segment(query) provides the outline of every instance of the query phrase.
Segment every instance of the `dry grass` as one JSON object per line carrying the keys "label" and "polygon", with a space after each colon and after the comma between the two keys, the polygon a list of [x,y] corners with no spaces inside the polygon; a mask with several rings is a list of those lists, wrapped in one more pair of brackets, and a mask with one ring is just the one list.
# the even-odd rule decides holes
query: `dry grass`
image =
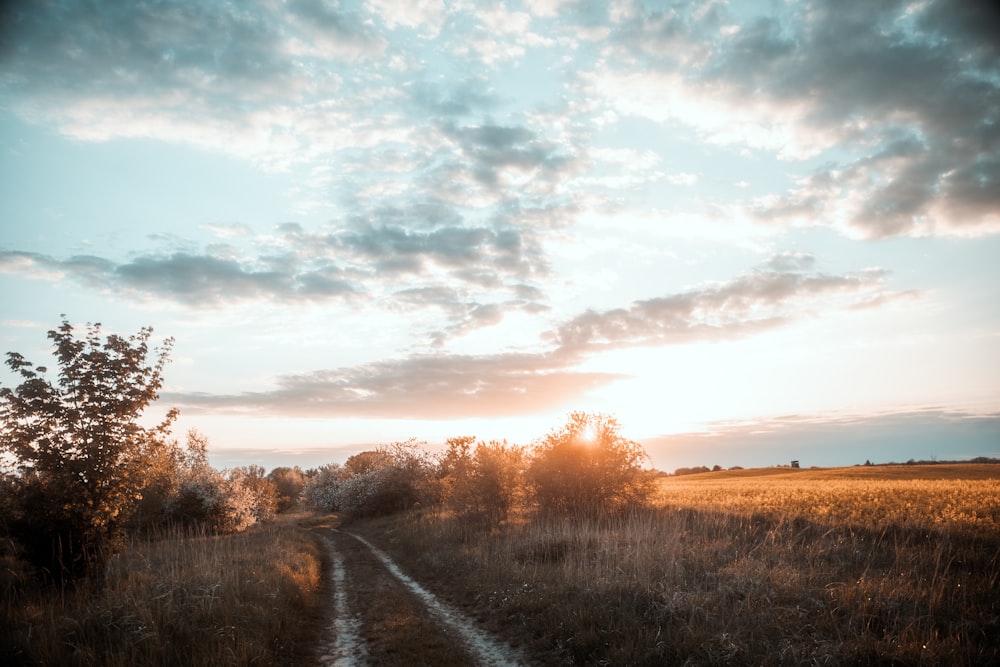
{"label": "dry grass", "polygon": [[105,590],[96,595],[85,588],[71,592],[50,591],[15,595],[16,587],[8,586],[0,642],[0,663],[13,664],[130,666],[135,665],[296,665],[309,660],[321,627],[319,621],[326,608],[323,592],[323,554],[312,535],[288,520],[231,536],[170,536],[134,543],[113,561]]}
{"label": "dry grass", "polygon": [[657,509],[601,521],[538,520],[510,522],[490,533],[470,531],[452,518],[430,512],[359,527],[393,553],[406,567],[506,635],[519,641],[546,664],[960,664],[1000,664],[1000,578],[997,467],[926,471],[907,466],[908,474],[895,469],[780,472],[762,479],[747,471],[737,474],[665,480],[663,502]]}

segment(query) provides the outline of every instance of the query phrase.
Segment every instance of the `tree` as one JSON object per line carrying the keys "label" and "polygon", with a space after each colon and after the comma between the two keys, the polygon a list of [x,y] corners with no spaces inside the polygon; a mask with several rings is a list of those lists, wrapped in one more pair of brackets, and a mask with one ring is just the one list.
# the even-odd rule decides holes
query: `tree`
{"label": "tree", "polygon": [[278,513],[287,511],[296,507],[306,481],[305,473],[297,466],[293,467],[281,466],[271,470],[267,475],[267,479],[274,483],[278,495],[277,508]]}
{"label": "tree", "polygon": [[466,525],[492,526],[506,519],[521,479],[523,452],[521,448],[494,441],[489,443],[479,442],[472,448],[475,439],[469,435],[447,439],[446,444],[447,448],[441,457],[438,467],[440,492],[445,505],[461,518]]}
{"label": "tree", "polygon": [[45,562],[56,576],[85,574],[90,568],[100,575],[119,540],[124,525],[139,499],[150,463],[164,447],[177,411],[171,409],[159,424],[149,428],[139,423],[144,411],[158,396],[173,340],[167,338],[162,347],[151,351],[149,344],[153,330],[149,326],[126,338],[112,333],[102,339],[100,324],[88,324],[85,335],[79,339],[65,316],[59,328],[48,332],[59,369],[55,383],[46,377],[47,368],[35,366],[15,351],[7,354],[6,365],[22,379],[16,388],[0,387],[0,453],[14,457],[20,475],[26,509],[21,516],[20,528],[33,543],[36,559]]}
{"label": "tree", "polygon": [[640,444],[621,436],[618,421],[608,415],[572,412],[564,426],[551,432],[536,445],[527,473],[540,511],[564,514],[600,514],[647,503],[655,484],[651,472],[643,466],[649,459]]}

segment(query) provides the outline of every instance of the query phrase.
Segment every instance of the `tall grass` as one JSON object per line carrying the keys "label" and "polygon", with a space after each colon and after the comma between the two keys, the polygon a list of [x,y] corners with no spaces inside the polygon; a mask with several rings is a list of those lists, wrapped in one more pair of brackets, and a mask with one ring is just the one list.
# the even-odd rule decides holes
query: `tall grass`
{"label": "tall grass", "polygon": [[321,627],[318,621],[324,612],[322,553],[314,538],[291,521],[267,524],[241,534],[222,536],[187,534],[177,531],[150,540],[136,541],[113,560],[103,592],[96,593],[84,586],[72,591],[25,591],[24,582],[6,582],[0,645],[0,663],[14,664],[129,666],[136,665],[296,665],[308,660]]}
{"label": "tall grass", "polygon": [[[429,512],[394,524],[372,524],[365,529],[411,568],[502,632],[522,640],[543,662],[569,664],[852,664],[890,663],[982,665],[1000,663],[1000,588],[1000,534],[969,517],[996,511],[995,480],[963,480],[960,494],[941,493],[936,484],[914,486],[912,493],[901,493],[891,478],[884,486],[844,487],[843,480],[805,473],[784,487],[770,487],[771,505],[761,508],[757,480],[735,478],[728,487],[692,480],[684,493],[668,493],[658,508],[599,520],[536,519],[512,521],[492,531],[471,532],[453,517]],[[870,510],[869,492],[878,494],[878,507],[889,510],[878,521],[856,513]]]}

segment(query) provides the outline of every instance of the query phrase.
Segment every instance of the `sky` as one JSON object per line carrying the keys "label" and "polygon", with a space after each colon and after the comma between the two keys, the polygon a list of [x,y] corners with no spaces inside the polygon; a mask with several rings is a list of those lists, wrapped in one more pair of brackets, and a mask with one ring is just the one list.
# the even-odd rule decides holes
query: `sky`
{"label": "sky", "polygon": [[428,0],[89,1],[4,2],[0,18],[0,351],[17,351],[39,364],[52,362],[46,333],[65,318],[125,335],[147,326],[175,343],[153,419],[178,406],[177,434],[198,428],[218,465],[320,465],[378,445],[415,438],[433,447],[456,435],[530,445],[579,410],[612,414],[663,471],[695,465],[760,466],[800,460],[803,466],[1000,456],[1000,46],[1000,12],[993,3],[961,0],[659,2],[547,0],[477,3]]}

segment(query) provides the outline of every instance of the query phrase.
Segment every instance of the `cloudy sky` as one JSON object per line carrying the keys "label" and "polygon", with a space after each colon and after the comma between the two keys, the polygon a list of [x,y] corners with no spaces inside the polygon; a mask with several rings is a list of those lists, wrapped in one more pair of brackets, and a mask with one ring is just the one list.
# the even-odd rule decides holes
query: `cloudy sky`
{"label": "cloudy sky", "polygon": [[1000,14],[992,3],[971,1],[633,2],[549,0],[497,3],[409,0],[205,2],[100,1],[4,2],[0,18],[0,346],[48,362],[47,332],[65,315],[74,323],[102,322],[106,331],[130,333],[145,325],[177,340],[159,408],[180,407],[179,431],[201,429],[221,462],[318,463],[376,444],[416,437],[434,444],[456,434],[526,443],[559,425],[571,409],[613,413],[663,470],[695,464],[762,465],[796,458],[815,465],[1000,454],[1000,41]]}

